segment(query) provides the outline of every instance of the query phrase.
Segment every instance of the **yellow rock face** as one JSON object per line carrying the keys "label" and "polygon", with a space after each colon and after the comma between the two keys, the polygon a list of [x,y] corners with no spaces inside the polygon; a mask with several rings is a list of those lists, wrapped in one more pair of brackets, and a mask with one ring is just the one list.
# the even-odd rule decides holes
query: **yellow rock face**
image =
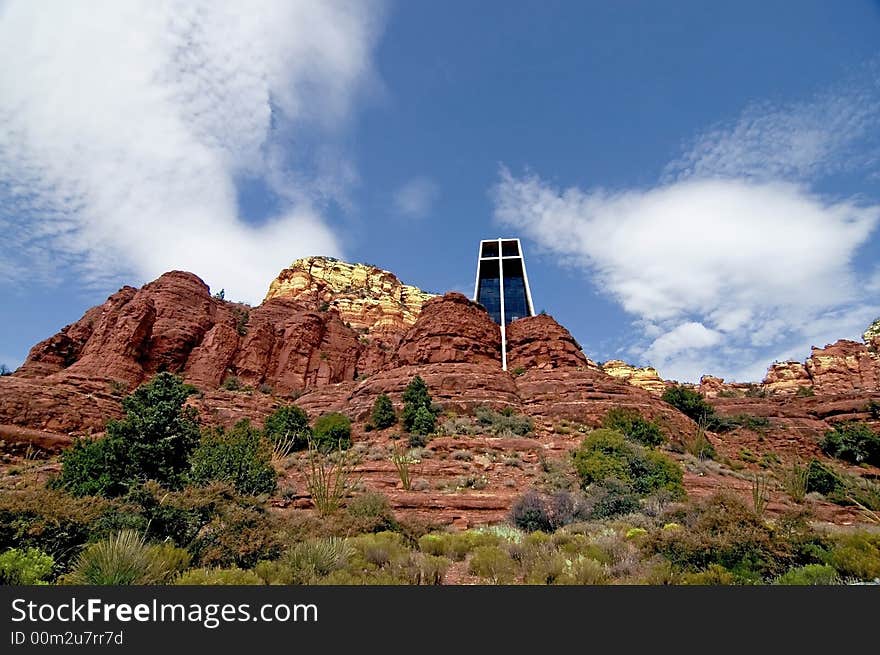
{"label": "yellow rock face", "polygon": [[295,261],[289,268],[283,270],[271,284],[264,301],[276,298],[285,298],[325,302],[339,312],[341,319],[353,327],[373,331],[393,331],[405,329],[414,324],[424,303],[435,296],[416,287],[402,284],[394,274],[370,265],[348,263],[325,257],[310,257]]}
{"label": "yellow rock face", "polygon": [[620,360],[610,360],[601,365],[602,370],[613,377],[617,378],[632,385],[646,390],[657,395],[661,395],[666,390],[666,384],[659,375],[656,369],[652,367],[634,367]]}
{"label": "yellow rock face", "polygon": [[787,361],[785,362],[776,362],[771,365],[763,382],[763,388],[774,394],[797,394],[801,389],[812,389],[813,383],[804,364],[796,361]]}
{"label": "yellow rock face", "polygon": [[863,335],[863,339],[866,345],[876,350],[880,350],[880,318],[878,318],[866,330]]}

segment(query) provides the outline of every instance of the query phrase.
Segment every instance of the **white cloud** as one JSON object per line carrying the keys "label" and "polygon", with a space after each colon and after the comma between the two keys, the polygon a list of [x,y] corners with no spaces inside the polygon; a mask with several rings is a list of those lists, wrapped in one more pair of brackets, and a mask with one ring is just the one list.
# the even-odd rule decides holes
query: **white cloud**
{"label": "white cloud", "polygon": [[651,360],[665,361],[683,352],[695,349],[701,349],[716,345],[724,338],[720,332],[706,328],[702,323],[690,321],[679,325],[670,331],[655,339],[645,353]]}
{"label": "white cloud", "polygon": [[[371,55],[381,13],[373,3],[280,0],[250,3],[99,2],[73,5],[10,1],[0,6],[0,160],[0,226],[4,231],[4,273],[18,271],[18,278],[53,277],[72,265],[87,284],[110,284],[125,275],[148,279],[176,267],[192,270],[233,298],[258,301],[277,271],[299,255],[340,253],[340,243],[319,212],[327,198],[343,198],[356,174],[334,148],[334,135],[347,124],[357,94],[372,83]],[[238,214],[236,178],[260,177],[279,196],[280,214],[257,225]]]}
{"label": "white cloud", "polygon": [[841,97],[821,96],[818,101],[777,108],[749,108],[738,122],[697,138],[691,152],[669,165],[661,182],[650,188],[618,191],[559,189],[530,173],[516,178],[503,168],[493,194],[495,220],[516,229],[568,263],[589,272],[597,286],[635,317],[636,350],[643,363],[651,363],[668,378],[696,381],[704,372],[739,380],[760,379],[773,359],[807,357],[810,346],[859,335],[878,309],[865,292],[878,287],[878,277],[857,273],[853,263],[858,249],[868,241],[880,218],[880,205],[859,199],[828,198],[812,191],[806,182],[851,165],[851,150],[859,138],[880,125],[876,87],[869,85]]}
{"label": "white cloud", "polygon": [[436,183],[426,177],[416,177],[407,182],[394,193],[393,200],[393,206],[396,213],[402,216],[412,218],[423,218],[429,213],[439,194],[439,189]]}
{"label": "white cloud", "polygon": [[[824,315],[860,303],[864,294],[850,263],[858,247],[865,243],[880,218],[880,206],[846,201],[829,202],[791,184],[746,182],[739,180],[698,180],[615,194],[600,191],[558,190],[534,176],[515,178],[504,170],[495,192],[495,218],[591,273],[597,285],[641,321],[635,324],[649,344],[642,349],[642,357],[670,377],[695,380],[703,373],[740,377],[745,360],[801,343],[810,333],[808,326]],[[846,326],[838,322],[838,336],[847,337]],[[722,343],[731,350],[726,354],[713,347]]]}
{"label": "white cloud", "polygon": [[839,172],[876,166],[880,143],[877,130],[880,123],[880,97],[878,90],[880,58],[869,62],[857,73],[833,88],[817,94],[809,99],[778,104],[759,102],[751,104],[733,121],[718,124],[698,135],[682,156],[667,166],[664,177],[666,182],[687,177],[729,177],[754,180],[811,179]]}

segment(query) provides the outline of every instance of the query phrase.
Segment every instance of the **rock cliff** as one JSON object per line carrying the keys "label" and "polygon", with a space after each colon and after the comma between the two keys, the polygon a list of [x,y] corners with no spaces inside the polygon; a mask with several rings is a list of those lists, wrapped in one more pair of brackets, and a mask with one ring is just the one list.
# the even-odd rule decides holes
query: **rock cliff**
{"label": "rock cliff", "polygon": [[290,299],[311,304],[317,308],[325,303],[329,307],[336,309],[342,321],[353,328],[370,331],[399,331],[413,325],[419,316],[423,304],[435,296],[412,286],[403,284],[394,274],[369,264],[352,264],[325,257],[309,257],[295,261],[289,268],[281,271],[271,283],[264,302],[275,299]]}
{"label": "rock cliff", "polygon": [[662,394],[665,390],[667,386],[667,382],[662,379],[656,369],[652,367],[638,367],[632,366],[620,360],[610,360],[601,364],[601,369],[609,375],[625,382],[633,386],[644,389],[658,395]]}
{"label": "rock cliff", "polygon": [[[585,355],[570,333],[547,314],[521,319],[508,326],[508,373],[501,370],[500,331],[482,307],[456,292],[437,297],[401,283],[393,274],[370,266],[314,257],[297,261],[273,280],[266,300],[256,308],[212,296],[206,284],[192,273],[172,271],[138,289],[125,286],[78,320],[32,348],[23,366],[14,375],[0,378],[0,424],[61,433],[101,429],[107,418],[118,415],[120,397],[161,370],[176,372],[204,392],[198,403],[220,422],[251,414],[255,421],[294,396],[313,411],[344,409],[364,419],[376,394],[386,391],[399,406],[402,390],[416,373],[427,380],[438,401],[449,409],[466,411],[487,403],[533,414],[593,423],[613,404],[631,405],[674,426],[681,422],[658,397],[668,385],[653,368],[632,367],[616,359],[598,366]],[[813,351],[807,362],[774,363],[762,384],[732,384],[704,375],[698,389],[709,398],[755,398],[767,395],[830,396],[880,390],[880,356],[876,351],[880,321],[865,332],[865,343],[842,341]]]}
{"label": "rock cliff", "polygon": [[[11,376],[0,376],[0,444],[54,451],[69,445],[72,435],[103,432],[107,419],[120,417],[123,395],[161,370],[175,371],[200,390],[190,400],[205,425],[231,425],[244,418],[259,423],[280,405],[295,402],[313,418],[326,411],[341,411],[353,418],[355,444],[369,455],[359,469],[369,487],[386,492],[395,507],[430,521],[497,521],[506,517],[513,499],[530,486],[540,485],[554,465],[563,468],[570,450],[613,408],[630,408],[657,422],[678,451],[697,425],[659,398],[668,385],[653,368],[635,368],[615,359],[599,367],[587,357],[570,333],[548,314],[521,319],[508,325],[508,372],[501,369],[500,330],[482,307],[456,292],[434,297],[404,284],[386,270],[311,257],[295,263],[273,282],[263,304],[251,307],[212,296],[204,282],[191,273],[172,271],[138,289],[126,286],[51,337],[33,347],[24,365]],[[864,343],[842,341],[813,351],[807,362],[774,363],[762,384],[733,384],[705,375],[698,386],[722,416],[764,418],[725,434],[710,434],[721,460],[752,471],[762,453],[781,462],[822,455],[818,443],[830,425],[852,419],[875,421],[868,402],[880,400],[879,321],[865,332]],[[429,459],[418,464],[424,490],[402,490],[389,455],[400,446],[400,426],[366,433],[371,408],[378,394],[387,393],[399,411],[405,386],[418,374],[426,381],[434,402],[442,408],[441,422],[455,413],[470,414],[483,405],[530,416],[536,429],[527,437],[494,434],[434,436]],[[685,459],[685,483],[692,496],[737,486],[747,496],[750,491],[745,473],[729,474]],[[301,490],[305,483],[290,472],[288,481]],[[467,487],[468,481],[478,481],[485,489]]]}

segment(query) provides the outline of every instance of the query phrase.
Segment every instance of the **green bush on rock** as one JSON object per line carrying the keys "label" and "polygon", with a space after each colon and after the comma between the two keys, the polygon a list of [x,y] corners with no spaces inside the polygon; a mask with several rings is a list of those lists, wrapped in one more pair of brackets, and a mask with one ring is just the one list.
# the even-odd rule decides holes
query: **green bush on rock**
{"label": "green bush on rock", "polygon": [[170,373],[160,373],[123,400],[122,405],[126,415],[122,420],[108,422],[106,436],[100,440],[80,440],[62,455],[62,472],[55,484],[75,495],[102,495],[110,497],[124,494],[131,485],[148,480],[155,480],[169,488],[179,488],[189,467],[189,456],[199,443],[200,435],[195,409],[183,405],[195,389]]}
{"label": "green bush on rock", "polygon": [[239,494],[254,495],[274,492],[277,486],[277,474],[271,463],[272,448],[253,425],[245,418],[228,431],[220,427],[206,432],[202,438],[200,445],[192,454],[189,481],[197,485],[205,485],[213,481],[230,482]]}
{"label": "green bush on rock", "polygon": [[581,485],[585,489],[595,483],[604,483],[610,479],[616,479],[633,489],[638,495],[645,496],[661,490],[669,493],[674,499],[684,497],[683,473],[679,465],[662,453],[646,449],[629,441],[618,431],[603,428],[590,433],[572,454],[575,469],[580,477]]}
{"label": "green bush on rock", "polygon": [[343,414],[336,412],[332,412],[323,415],[316,419],[313,429],[313,441],[315,448],[323,452],[327,452],[339,449],[348,449],[351,445],[351,420]]}
{"label": "green bush on rock", "polygon": [[288,405],[280,407],[264,420],[263,434],[271,444],[285,446],[287,451],[302,450],[306,448],[312,435],[308,417],[305,411],[295,405]]}

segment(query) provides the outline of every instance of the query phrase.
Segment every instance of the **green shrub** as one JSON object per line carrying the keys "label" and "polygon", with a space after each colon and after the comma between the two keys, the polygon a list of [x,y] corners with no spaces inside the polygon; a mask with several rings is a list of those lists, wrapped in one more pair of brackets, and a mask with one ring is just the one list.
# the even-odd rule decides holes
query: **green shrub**
{"label": "green shrub", "polygon": [[261,506],[228,503],[218,505],[215,512],[201,529],[193,542],[188,546],[197,566],[227,568],[231,567],[252,568],[260,559],[276,559],[280,554],[282,549],[276,520]]}
{"label": "green shrub", "polygon": [[[409,432],[413,432],[415,423],[419,410],[423,408],[436,418],[436,413],[433,409],[431,396],[428,391],[427,385],[421,377],[417,375],[412,380],[406,388],[403,394],[403,399],[404,405],[401,417],[401,420],[404,431]],[[427,434],[434,431],[433,425],[429,433],[421,432],[421,434]],[[424,417],[421,422],[427,426]]]}
{"label": "green shrub", "polygon": [[638,455],[631,461],[630,471],[633,481],[632,486],[634,491],[643,497],[659,491],[668,492],[671,498],[681,499],[685,496],[683,481],[683,472],[679,464],[662,453],[654,451],[650,451],[639,457]]}
{"label": "green shrub", "polygon": [[844,577],[852,577],[868,581],[880,578],[880,535],[861,532],[841,536],[836,539],[832,547],[823,557],[824,562],[833,567]]}
{"label": "green shrub", "polygon": [[228,391],[235,392],[241,391],[245,389],[245,386],[237,376],[231,375],[225,378],[222,383],[221,388]]}
{"label": "green shrub", "polygon": [[681,385],[675,385],[666,389],[662,395],[661,399],[671,405],[695,421],[700,422],[702,421],[709,422],[715,417],[715,410],[704,398],[700,393],[688,387]]}
{"label": "green shrub", "polygon": [[837,425],[826,433],[821,445],[823,452],[828,455],[849,462],[858,464],[863,463],[880,466],[880,434],[875,433],[868,424],[860,422],[849,422]]}
{"label": "green shrub", "polygon": [[346,503],[346,509],[349,514],[361,522],[362,531],[376,532],[397,529],[399,526],[387,497],[383,494],[375,492],[368,492],[357,495]]}
{"label": "green shrub", "polygon": [[52,484],[65,489],[77,496],[100,495],[110,497],[123,494],[130,482],[126,473],[126,456],[122,442],[106,438],[101,439],[83,438],[76,438],[71,447],[61,455],[62,469],[61,475]]}
{"label": "green shrub", "polygon": [[265,419],[263,430],[265,436],[272,445],[283,445],[289,451],[306,449],[312,434],[308,417],[305,411],[295,405],[288,405],[280,407]]}
{"label": "green shrub", "polygon": [[680,582],[685,585],[719,586],[720,585],[731,585],[735,583],[736,577],[724,567],[717,564],[710,564],[708,568],[702,571],[683,574]]}
{"label": "green shrub", "polygon": [[323,453],[338,449],[348,449],[351,445],[351,421],[346,415],[336,412],[331,412],[321,416],[315,421],[313,431],[314,446]]}
{"label": "green shrub", "polygon": [[497,546],[488,545],[478,547],[474,550],[469,563],[469,573],[488,580],[494,584],[501,584],[513,582],[517,570],[516,563],[505,550]]}
{"label": "green shrub", "polygon": [[833,585],[840,584],[840,578],[836,570],[831,565],[810,564],[791,569],[775,580],[775,584],[780,585],[812,586],[819,585]]}
{"label": "green shrub", "polygon": [[248,325],[250,316],[249,311],[240,307],[233,307],[232,311],[235,317],[235,329],[239,336],[245,336],[248,331]]}
{"label": "green shrub", "polygon": [[583,512],[588,519],[599,520],[611,518],[639,511],[641,507],[638,495],[634,492],[630,486],[614,478],[608,478],[602,482],[591,484],[585,495]]}
{"label": "green shrub", "polygon": [[663,433],[655,422],[647,421],[636,410],[621,408],[611,408],[604,417],[602,425],[605,428],[619,431],[627,438],[648,447],[658,446],[665,441]]}
{"label": "green shrub", "polygon": [[331,537],[306,540],[297,544],[286,552],[273,566],[267,566],[267,562],[262,562],[254,569],[266,583],[273,584],[314,584],[321,578],[326,576],[332,572],[346,567],[349,561],[354,555],[354,550],[345,539]]}
{"label": "green shrub", "polygon": [[390,398],[387,394],[382,393],[375,400],[372,410],[371,418],[373,426],[377,429],[383,429],[393,426],[397,421],[397,417]]}
{"label": "green shrub", "polygon": [[416,560],[419,572],[419,584],[432,585],[441,585],[448,570],[452,563],[450,559],[440,556],[421,554]]}
{"label": "green shrub", "polygon": [[572,585],[589,585],[594,586],[607,584],[609,580],[609,574],[607,568],[600,562],[592,558],[579,555],[576,558],[566,561],[566,568],[561,576],[557,581],[558,584]]}
{"label": "green shrub", "polygon": [[62,472],[56,484],[76,495],[98,494],[108,496],[122,495],[133,483],[151,479],[171,488],[179,488],[189,465],[189,455],[198,444],[200,435],[195,409],[183,406],[187,398],[195,389],[183,383],[181,379],[169,373],[160,373],[123,400],[124,420],[108,422],[106,438],[96,441],[82,441],[62,455]]}
{"label": "green shrub", "polygon": [[472,531],[461,533],[436,532],[423,535],[418,539],[419,549],[426,554],[446,557],[456,561],[464,560],[470,552],[479,546],[496,545],[501,541],[496,535]]}
{"label": "green shrub", "polygon": [[552,543],[533,545],[530,544],[521,549],[515,549],[521,558],[520,567],[523,573],[523,583],[528,584],[539,584],[546,585],[562,583],[570,561],[564,554],[555,549]]}
{"label": "green shrub", "polygon": [[36,548],[30,548],[22,549],[14,548],[0,554],[0,585],[28,585],[45,584],[46,579],[53,573],[54,560],[51,556]]}
{"label": "green shrub", "polygon": [[205,433],[198,448],[192,453],[189,480],[195,485],[204,485],[216,481],[223,481],[231,483],[238,493],[246,495],[255,495],[274,492],[277,487],[277,474],[271,463],[272,451],[268,443],[256,428],[252,427],[248,419],[240,420],[229,432],[219,427]]}
{"label": "green shrub", "polygon": [[812,387],[802,386],[798,386],[796,393],[796,397],[814,397],[815,393]]}
{"label": "green shrub", "polygon": [[668,491],[673,497],[684,497],[683,473],[679,465],[661,453],[647,450],[639,445],[628,441],[620,432],[607,429],[599,429],[590,433],[572,454],[574,465],[584,489],[595,483],[603,483],[609,479],[617,479],[632,488],[638,495],[645,496],[660,490]]}
{"label": "green shrub", "polygon": [[54,489],[4,490],[0,495],[0,550],[36,548],[53,557],[55,564],[54,574],[62,573],[77,555],[84,544],[99,535],[98,523],[104,517],[113,515],[120,509],[117,504],[100,497],[72,497],[68,494],[55,490]]}
{"label": "green shrub", "polygon": [[416,412],[413,419],[410,431],[413,434],[426,436],[432,434],[436,428],[436,417],[428,407],[419,407]]}
{"label": "green shrub", "polygon": [[843,488],[843,483],[839,476],[828,466],[813,458],[808,465],[806,493],[817,492],[825,495],[829,495]]}
{"label": "green shrub", "polygon": [[531,433],[534,427],[531,417],[516,413],[511,407],[504,408],[501,412],[497,412],[488,407],[482,406],[475,409],[475,417],[478,424],[481,428],[481,432],[487,432],[499,436],[525,436]]}
{"label": "green shrub", "polygon": [[449,551],[447,547],[447,540],[443,534],[431,533],[420,537],[418,541],[419,547],[421,551],[429,555],[436,556],[445,556]]}
{"label": "green shrub", "polygon": [[181,547],[188,547],[214,515],[225,511],[225,506],[247,503],[234,493],[232,486],[226,483],[215,483],[202,487],[189,486],[179,491],[169,491],[152,482],[132,488],[122,500],[124,511],[104,514],[94,525],[93,530],[114,532],[125,527],[148,533],[152,539],[168,540]]}
{"label": "green shrub", "polygon": [[[90,545],[81,553],[72,570],[63,580],[67,584],[92,585],[145,585],[165,583],[175,575],[184,559],[175,552],[162,547],[148,545],[141,534],[130,530],[123,530],[104,540]],[[189,564],[187,555],[184,566]]]}
{"label": "green shrub", "polygon": [[793,556],[790,545],[783,539],[781,530],[778,537],[740,498],[731,494],[720,493],[686,507],[676,510],[666,517],[682,528],[665,529],[652,533],[646,541],[646,550],[662,555],[678,570],[694,572],[705,571],[714,563],[732,573],[739,582],[760,582],[763,577],[774,577],[787,568]]}
{"label": "green shrub", "polygon": [[234,567],[225,569],[219,568],[207,568],[193,569],[186,572],[175,581],[176,585],[207,586],[230,585],[259,585],[263,582],[254,572]]}
{"label": "green shrub", "polygon": [[378,532],[380,533],[360,535],[348,540],[354,550],[349,569],[353,571],[381,571],[389,574],[390,578],[397,583],[416,584],[421,580],[421,570],[419,564],[419,554],[409,550],[401,534],[390,532]]}

